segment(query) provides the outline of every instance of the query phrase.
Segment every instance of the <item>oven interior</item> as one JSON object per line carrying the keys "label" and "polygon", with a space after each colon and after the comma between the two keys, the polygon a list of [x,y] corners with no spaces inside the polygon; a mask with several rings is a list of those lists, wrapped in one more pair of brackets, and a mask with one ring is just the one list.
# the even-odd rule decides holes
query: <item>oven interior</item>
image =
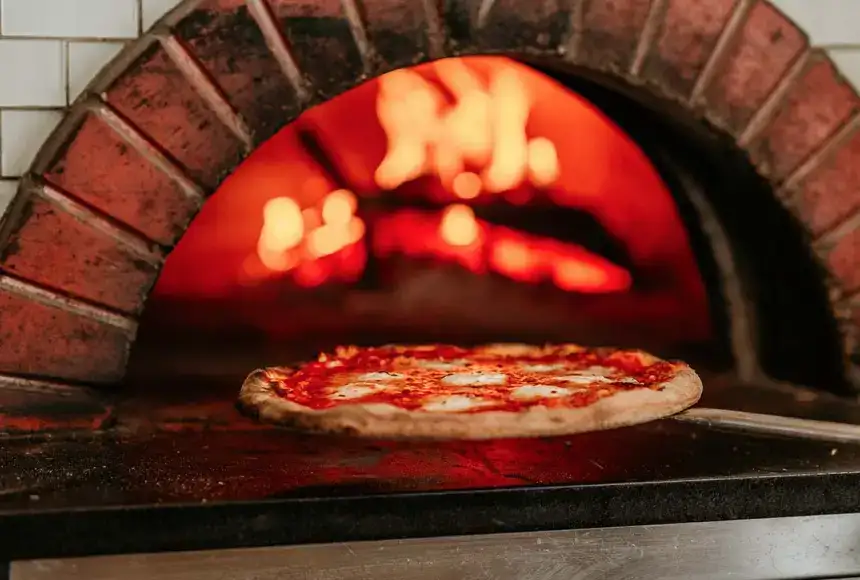
{"label": "oven interior", "polygon": [[[214,404],[223,423],[244,375],[258,366],[292,364],[339,345],[438,342],[466,345],[489,342],[575,342],[645,349],[690,361],[705,376],[732,377],[728,382],[791,383],[838,395],[852,393],[843,373],[839,334],[827,300],[827,283],[799,226],[735,146],[720,134],[645,101],[634,88],[613,86],[603,79],[496,57],[453,58],[384,75],[308,111],[253,153],[212,196],[169,258],[147,303],[121,394],[120,424],[147,424],[139,415],[209,414]],[[493,153],[507,160],[493,169]],[[424,158],[409,159],[410,147]]]}

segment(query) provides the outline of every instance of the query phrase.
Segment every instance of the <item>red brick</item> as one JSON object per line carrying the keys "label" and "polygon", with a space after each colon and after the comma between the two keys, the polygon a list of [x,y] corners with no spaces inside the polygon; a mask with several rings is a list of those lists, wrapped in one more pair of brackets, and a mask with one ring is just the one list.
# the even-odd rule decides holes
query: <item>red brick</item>
{"label": "red brick", "polygon": [[243,146],[221,122],[169,58],[160,46],[155,46],[142,55],[107,92],[107,101],[178,161],[188,174],[200,183],[213,188],[238,164],[243,154]]}
{"label": "red brick", "polygon": [[[363,0],[366,28],[376,52],[383,61],[382,70],[388,70],[417,63],[431,58],[431,41],[429,37],[430,29],[425,11],[421,2],[403,2],[399,0]],[[437,43],[443,44],[444,39],[435,39]]]}
{"label": "red brick", "polygon": [[853,89],[841,76],[829,60],[823,58],[815,61],[794,85],[776,116],[748,150],[753,161],[763,173],[778,181],[784,178],[811,154],[823,145],[827,138],[837,131],[857,108],[859,101]]}
{"label": "red brick", "polygon": [[268,0],[290,45],[295,59],[300,69],[313,83],[316,93],[323,98],[330,98],[353,87],[361,80],[364,73],[362,60],[339,0]]}
{"label": "red brick", "polygon": [[805,35],[788,19],[768,2],[759,1],[753,7],[735,42],[735,47],[729,54],[720,74],[712,82],[705,94],[709,114],[719,123],[736,133],[742,130],[776,87],[778,82],[807,47]]}
{"label": "red brick", "polygon": [[583,18],[583,28],[580,32],[582,37],[579,41],[579,49],[575,57],[576,61],[598,69],[621,71],[626,72],[630,66],[645,22],[649,12],[650,0],[593,0],[587,2]]}
{"label": "red brick", "polygon": [[46,200],[33,196],[29,201],[20,224],[11,235],[2,256],[2,268],[17,276],[80,298],[129,313],[137,312],[142,307],[144,298],[157,274],[157,268],[141,260],[111,238],[87,225]]}
{"label": "red brick", "polygon": [[65,150],[51,166],[45,176],[48,181],[56,185],[161,244],[172,245],[181,236],[197,209],[197,203],[188,198],[170,179],[117,137],[115,133],[97,118],[88,116]]}
{"label": "red brick", "polygon": [[0,312],[4,313],[0,321],[0,373],[9,373],[97,383],[112,383],[120,379],[124,371],[128,348],[128,339],[125,331],[67,311],[33,301],[4,291],[0,291]]}
{"label": "red brick", "polygon": [[830,229],[860,209],[860,132],[856,132],[848,141],[801,182],[796,189],[796,203],[798,212],[802,220],[813,235],[818,235]]}
{"label": "red brick", "polygon": [[248,124],[259,144],[300,113],[299,103],[287,78],[272,55],[257,25],[250,14],[244,0],[207,0],[181,22],[176,32],[226,95],[232,105]]}
{"label": "red brick", "polygon": [[520,53],[524,52],[553,51],[562,44],[567,37],[572,19],[569,6],[572,3],[565,0],[544,0],[537,2],[533,0],[496,0],[486,18],[477,41],[481,47],[493,50],[507,50]]}
{"label": "red brick", "polygon": [[651,50],[647,59],[643,73],[646,78],[655,82],[669,92],[685,96],[689,95],[697,79],[715,46],[724,27],[737,4],[737,0],[712,0],[708,2],[702,2],[695,0],[668,0],[667,7],[661,32],[655,45]]}
{"label": "red brick", "polygon": [[827,257],[827,263],[831,271],[841,283],[841,289],[844,293],[849,294],[860,289],[860,229],[855,229],[842,237],[830,251]]}

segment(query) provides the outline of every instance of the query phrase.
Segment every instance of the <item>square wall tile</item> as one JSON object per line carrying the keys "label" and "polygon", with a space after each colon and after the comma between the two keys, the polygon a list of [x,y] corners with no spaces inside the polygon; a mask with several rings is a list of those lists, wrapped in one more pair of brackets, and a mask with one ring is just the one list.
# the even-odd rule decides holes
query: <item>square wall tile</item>
{"label": "square wall tile", "polygon": [[135,38],[138,34],[139,15],[137,0],[2,0],[2,15],[0,15],[0,32],[6,36],[30,36],[71,38],[75,37],[98,38]]}
{"label": "square wall tile", "polygon": [[780,9],[805,31],[814,45],[823,46],[860,43],[860,3],[856,0],[772,0],[773,4]]}
{"label": "square wall tile", "polygon": [[25,107],[54,106],[66,106],[65,58],[63,42],[58,40],[44,40],[0,39],[0,106],[21,106]]}
{"label": "square wall tile", "polygon": [[171,9],[178,5],[183,0],[142,0],[142,22],[143,30],[145,31],[152,27],[161,17]]}
{"label": "square wall tile", "polygon": [[23,175],[28,169],[35,155],[49,135],[63,117],[63,113],[59,111],[2,110],[0,114],[0,145],[2,149],[0,153],[3,177],[17,177]]}
{"label": "square wall tile", "polygon": [[13,198],[17,190],[18,184],[18,180],[0,180],[0,221],[1,221]]}
{"label": "square wall tile", "polygon": [[848,48],[832,49],[828,50],[829,55],[841,72],[853,85],[856,89],[860,90],[860,46],[853,48]]}
{"label": "square wall tile", "polygon": [[95,42],[71,41],[68,46],[68,57],[69,65],[68,72],[69,98],[70,102],[77,98],[93,78],[101,69],[106,64],[122,49],[125,43],[117,42]]}

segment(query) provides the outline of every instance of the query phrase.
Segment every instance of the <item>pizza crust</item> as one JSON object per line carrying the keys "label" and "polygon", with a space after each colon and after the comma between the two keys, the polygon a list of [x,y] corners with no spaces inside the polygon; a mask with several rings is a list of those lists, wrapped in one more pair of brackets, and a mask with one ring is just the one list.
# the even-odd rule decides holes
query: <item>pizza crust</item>
{"label": "pizza crust", "polygon": [[[595,431],[640,424],[673,415],[695,404],[702,394],[702,383],[697,374],[686,365],[676,364],[676,375],[658,391],[646,388],[621,391],[600,399],[587,407],[573,408],[550,408],[538,405],[519,412],[495,411],[468,413],[449,413],[409,411],[387,404],[343,404],[329,409],[317,410],[283,399],[274,391],[266,377],[267,369],[256,370],[247,377],[240,392],[239,405],[247,412],[263,421],[315,433],[346,434],[362,437],[386,439],[482,439],[556,436]],[[292,369],[276,368],[277,372],[289,374]]]}

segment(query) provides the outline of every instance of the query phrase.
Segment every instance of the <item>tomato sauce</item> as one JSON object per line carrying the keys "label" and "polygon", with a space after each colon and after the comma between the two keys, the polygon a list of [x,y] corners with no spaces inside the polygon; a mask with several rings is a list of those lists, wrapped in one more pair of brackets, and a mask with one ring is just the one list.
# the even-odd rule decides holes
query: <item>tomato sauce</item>
{"label": "tomato sauce", "polygon": [[[313,409],[321,410],[344,404],[387,403],[406,410],[419,410],[431,399],[442,396],[458,395],[481,400],[482,406],[456,412],[463,413],[477,413],[489,411],[518,411],[534,406],[575,408],[587,406],[602,398],[623,390],[650,389],[660,390],[662,384],[673,376],[673,364],[663,361],[645,365],[636,353],[606,349],[584,349],[574,352],[562,347],[535,348],[534,353],[505,355],[485,353],[479,350],[447,345],[429,347],[402,347],[340,348],[333,354],[325,354],[294,372],[268,371],[270,386],[282,397]],[[446,385],[440,381],[450,374],[480,372],[487,373],[502,373],[507,377],[504,383],[472,386]],[[511,389],[526,385],[565,386],[572,393],[561,397],[537,397],[529,399],[518,399],[511,396]],[[612,370],[608,382],[595,382],[588,384],[571,384],[562,377],[584,371],[590,367],[601,367]],[[332,397],[338,387],[349,383],[383,385],[377,390],[360,397],[345,399]],[[360,376],[366,373],[397,373],[402,376],[388,380],[360,380]],[[420,366],[420,361],[458,364],[456,369],[435,369]],[[536,365],[564,365],[560,369],[549,372],[530,371],[523,366]]]}

